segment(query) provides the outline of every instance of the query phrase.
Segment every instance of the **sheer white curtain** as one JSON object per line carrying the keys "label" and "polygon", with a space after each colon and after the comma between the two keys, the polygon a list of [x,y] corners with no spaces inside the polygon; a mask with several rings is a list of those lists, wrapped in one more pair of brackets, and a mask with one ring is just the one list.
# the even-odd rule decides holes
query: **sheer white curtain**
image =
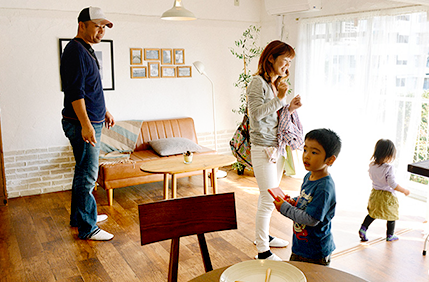
{"label": "sheer white curtain", "polygon": [[416,139],[417,130],[420,120],[421,101],[429,47],[428,40],[428,25],[426,12],[407,12],[395,10],[390,15],[370,14],[363,14],[359,17],[355,14],[348,16],[301,20],[297,48],[294,92],[302,96],[303,106],[299,113],[306,132],[312,129],[323,127],[330,128],[338,133],[343,141],[343,150],[331,170],[342,176],[343,184],[350,182],[356,183],[363,179],[367,186],[368,180],[367,169],[376,141],[381,138],[391,139],[397,147],[397,157],[395,163],[397,181],[405,186],[409,176],[407,172],[407,164],[412,162]]}

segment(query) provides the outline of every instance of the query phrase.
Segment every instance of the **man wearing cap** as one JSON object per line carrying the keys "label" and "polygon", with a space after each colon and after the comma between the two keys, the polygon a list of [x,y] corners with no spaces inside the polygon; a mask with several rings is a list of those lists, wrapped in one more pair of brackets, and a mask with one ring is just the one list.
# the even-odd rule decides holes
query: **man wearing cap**
{"label": "man wearing cap", "polygon": [[70,141],[76,162],[72,188],[71,210],[70,223],[72,227],[78,227],[79,238],[91,240],[110,240],[115,236],[97,227],[97,222],[107,219],[107,215],[97,215],[97,207],[95,199],[92,194],[98,174],[101,131],[104,123],[107,128],[112,127],[115,123],[113,116],[106,109],[104,95],[99,69],[99,63],[91,46],[100,42],[104,35],[106,25],[109,29],[114,25],[106,18],[102,10],[97,7],[88,7],[81,11],[78,18],[78,32],[75,38],[69,42],[65,48],[61,58],[60,72],[64,97],[64,107],[62,111],[62,124],[65,134]]}

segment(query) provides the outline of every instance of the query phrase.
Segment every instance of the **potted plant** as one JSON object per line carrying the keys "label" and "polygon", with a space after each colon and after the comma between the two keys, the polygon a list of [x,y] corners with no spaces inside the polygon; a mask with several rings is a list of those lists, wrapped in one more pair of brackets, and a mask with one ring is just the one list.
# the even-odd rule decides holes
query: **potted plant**
{"label": "potted plant", "polygon": [[[233,112],[242,115],[246,114],[247,106],[247,100],[246,91],[247,87],[251,80],[252,76],[249,65],[252,60],[257,57],[262,53],[263,49],[257,45],[259,34],[261,27],[257,27],[251,24],[243,33],[240,39],[234,42],[236,49],[230,48],[231,53],[238,59],[243,61],[243,68],[237,80],[234,84],[234,86],[240,89],[240,104],[238,109],[232,109]],[[232,167],[236,170],[239,175],[242,175],[244,172],[245,165],[237,161]]]}
{"label": "potted plant", "polygon": [[246,91],[247,87],[250,82],[252,77],[250,69],[248,67],[251,61],[262,53],[263,49],[257,45],[257,41],[261,27],[257,27],[253,25],[250,25],[249,28],[244,31],[240,39],[234,42],[237,49],[230,48],[231,53],[238,59],[243,61],[243,68],[237,80],[234,84],[234,86],[240,89],[240,105],[238,109],[233,109],[232,112],[240,114],[246,114],[246,103],[247,105]]}
{"label": "potted plant", "polygon": [[239,175],[243,175],[244,174],[245,166],[239,162],[236,162],[232,164],[232,168],[237,171],[238,176]]}

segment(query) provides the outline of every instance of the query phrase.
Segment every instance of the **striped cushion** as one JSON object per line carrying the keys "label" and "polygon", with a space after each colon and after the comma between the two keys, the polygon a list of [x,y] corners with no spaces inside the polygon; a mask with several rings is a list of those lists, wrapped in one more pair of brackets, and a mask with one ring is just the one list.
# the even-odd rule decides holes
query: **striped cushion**
{"label": "striped cushion", "polygon": [[131,153],[135,148],[136,143],[138,137],[140,133],[141,127],[143,121],[139,120],[130,120],[126,121],[117,121],[115,125],[112,128],[108,129],[104,127],[102,130],[100,149],[100,156],[106,156],[106,154],[116,151],[122,153]]}

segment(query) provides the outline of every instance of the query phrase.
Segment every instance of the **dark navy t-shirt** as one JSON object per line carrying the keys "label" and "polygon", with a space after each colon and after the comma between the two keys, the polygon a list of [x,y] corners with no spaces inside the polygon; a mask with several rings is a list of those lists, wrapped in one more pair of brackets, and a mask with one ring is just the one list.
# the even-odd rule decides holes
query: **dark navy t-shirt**
{"label": "dark navy t-shirt", "polygon": [[78,121],[77,117],[72,106],[72,102],[83,98],[85,102],[87,113],[89,118],[92,123],[99,123],[104,122],[106,111],[105,102],[102,84],[98,66],[96,58],[90,52],[91,46],[80,39],[75,38],[69,42],[65,48],[61,58],[61,63],[60,70],[62,85],[62,90],[64,93],[64,107],[62,111],[63,117],[69,119]]}
{"label": "dark navy t-shirt", "polygon": [[330,175],[314,181],[309,180],[311,173],[310,171],[305,177],[301,189],[300,196],[298,197],[296,207],[303,210],[311,216],[321,222],[314,226],[308,226],[294,222],[293,230],[294,234],[293,239],[292,252],[303,257],[314,259],[320,259],[329,255],[336,249],[331,231],[331,221],[335,214],[336,200],[334,181]]}

